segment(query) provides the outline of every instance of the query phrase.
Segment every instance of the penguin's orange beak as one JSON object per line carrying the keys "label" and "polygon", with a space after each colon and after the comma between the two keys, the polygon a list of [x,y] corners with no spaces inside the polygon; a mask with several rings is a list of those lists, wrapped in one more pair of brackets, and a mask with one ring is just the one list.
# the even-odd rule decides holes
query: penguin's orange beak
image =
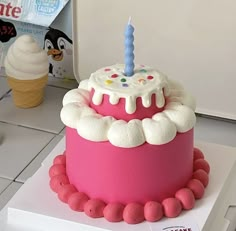
{"label": "penguin's orange beak", "polygon": [[53,60],[57,61],[61,61],[63,58],[63,52],[59,50],[55,49],[52,49],[48,50],[47,54],[48,56],[52,56]]}

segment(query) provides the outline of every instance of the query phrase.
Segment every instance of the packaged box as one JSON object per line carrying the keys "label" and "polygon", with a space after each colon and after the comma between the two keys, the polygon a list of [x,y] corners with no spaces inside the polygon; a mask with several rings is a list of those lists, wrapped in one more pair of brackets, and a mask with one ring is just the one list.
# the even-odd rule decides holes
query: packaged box
{"label": "packaged box", "polygon": [[62,79],[74,79],[73,68],[73,59],[72,40],[71,9],[69,0],[0,0],[0,39],[2,47],[2,52],[1,65],[4,66],[4,58],[10,45],[14,42],[17,37],[24,34],[29,34],[33,36],[43,48],[47,51],[49,63],[49,76]]}

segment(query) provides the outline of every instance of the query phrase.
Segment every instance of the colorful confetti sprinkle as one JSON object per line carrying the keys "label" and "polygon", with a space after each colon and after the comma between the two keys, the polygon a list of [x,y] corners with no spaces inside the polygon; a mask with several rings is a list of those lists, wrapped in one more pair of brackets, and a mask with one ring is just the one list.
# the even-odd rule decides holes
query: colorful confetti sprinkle
{"label": "colorful confetti sprinkle", "polygon": [[126,83],[122,84],[123,87],[127,87],[130,86]]}
{"label": "colorful confetti sprinkle", "polygon": [[151,80],[155,77],[151,76],[147,76],[148,81],[149,80]]}
{"label": "colorful confetti sprinkle", "polygon": [[142,78],[138,80],[139,84],[143,84],[142,85],[146,84],[146,80]]}
{"label": "colorful confetti sprinkle", "polygon": [[113,81],[111,80],[106,80],[105,83],[107,85],[109,85],[113,83]]}
{"label": "colorful confetti sprinkle", "polygon": [[140,72],[145,73],[148,71],[145,69],[141,69]]}
{"label": "colorful confetti sprinkle", "polygon": [[116,78],[120,75],[116,74],[114,74],[110,76],[112,77],[110,78]]}
{"label": "colorful confetti sprinkle", "polygon": [[107,72],[112,70],[109,68],[106,68],[103,70]]}
{"label": "colorful confetti sprinkle", "polygon": [[128,81],[124,78],[123,78],[119,81],[124,82]]}

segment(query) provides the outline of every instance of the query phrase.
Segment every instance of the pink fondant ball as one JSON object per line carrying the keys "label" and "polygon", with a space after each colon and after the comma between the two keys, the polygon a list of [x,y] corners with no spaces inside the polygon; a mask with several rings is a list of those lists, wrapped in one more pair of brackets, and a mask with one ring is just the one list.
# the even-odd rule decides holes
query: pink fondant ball
{"label": "pink fondant ball", "polygon": [[59,175],[57,175],[52,177],[50,181],[50,187],[53,191],[57,193],[63,185],[65,185],[69,184],[69,180],[67,176],[63,174]]}
{"label": "pink fondant ball", "polygon": [[55,164],[59,164],[66,165],[66,156],[62,154],[63,155],[59,155],[54,158],[53,162],[54,166]]}
{"label": "pink fondant ball", "polygon": [[193,192],[193,193],[196,199],[199,199],[203,197],[205,189],[204,188],[204,184],[203,186],[202,182],[197,179],[192,179],[188,182],[187,187],[188,188]]}
{"label": "pink fondant ball", "polygon": [[194,148],[194,160],[200,159],[204,159],[204,155],[202,151],[200,149],[196,148]]}
{"label": "pink fondant ball", "polygon": [[192,209],[194,207],[195,203],[195,198],[193,192],[188,188],[183,188],[179,190],[178,190],[175,195],[175,196],[181,203],[183,209],[188,210]]}
{"label": "pink fondant ball", "polygon": [[110,222],[119,222],[123,220],[123,213],[125,206],[123,204],[119,203],[111,203],[109,204],[108,204],[105,208],[103,212],[104,213],[104,217]]}
{"label": "pink fondant ball", "polygon": [[103,217],[103,211],[106,205],[102,200],[96,199],[90,199],[84,206],[84,212],[90,217],[94,218],[98,218]]}
{"label": "pink fondant ball", "polygon": [[163,207],[165,216],[169,218],[173,218],[178,216],[181,213],[182,209],[181,203],[178,199],[174,198],[166,198],[168,199],[164,199],[162,202]]}
{"label": "pink fondant ball", "polygon": [[76,192],[72,194],[71,194],[68,200],[68,204],[69,206],[72,210],[81,212],[84,211],[84,207],[87,202],[89,199],[89,198],[85,193],[81,192]]}
{"label": "pink fondant ball", "polygon": [[58,197],[62,202],[67,203],[68,203],[68,200],[71,195],[76,192],[77,192],[76,188],[73,186],[75,185],[69,184],[62,186],[58,192]]}
{"label": "pink fondant ball", "polygon": [[150,201],[146,203],[144,207],[144,216],[147,221],[154,222],[160,220],[163,216],[163,210],[162,205],[158,202],[154,201]]}
{"label": "pink fondant ball", "polygon": [[123,217],[124,221],[128,223],[129,224],[135,224],[140,223],[145,220],[144,215],[144,209],[143,205],[142,205],[138,203],[129,203],[131,204],[127,204],[125,208],[123,213]]}
{"label": "pink fondant ball", "polygon": [[204,186],[204,187],[208,187],[207,186],[209,182],[209,178],[208,175],[204,170],[200,169],[197,170],[193,173],[193,177],[191,178],[196,179],[197,179],[201,181]]}
{"label": "pink fondant ball", "polygon": [[193,167],[194,171],[199,170],[197,169],[201,169],[203,170],[207,173],[211,172],[210,171],[210,166],[206,160],[202,159],[198,159],[194,161],[194,163]]}
{"label": "pink fondant ball", "polygon": [[54,164],[56,165],[52,165],[49,170],[49,175],[52,179],[53,176],[64,174],[64,175],[66,174],[66,170],[65,165],[59,164]]}

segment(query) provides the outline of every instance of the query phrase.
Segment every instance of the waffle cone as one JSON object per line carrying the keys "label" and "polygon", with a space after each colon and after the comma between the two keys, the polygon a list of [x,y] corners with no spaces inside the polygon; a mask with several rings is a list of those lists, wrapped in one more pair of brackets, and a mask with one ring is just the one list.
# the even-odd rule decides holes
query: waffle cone
{"label": "waffle cone", "polygon": [[7,77],[7,79],[8,83],[12,90],[13,97],[13,101],[16,106],[22,108],[28,108],[35,107],[42,103],[43,102],[44,94],[44,89],[48,79],[47,75],[40,78],[31,80],[20,80],[13,77]]}

